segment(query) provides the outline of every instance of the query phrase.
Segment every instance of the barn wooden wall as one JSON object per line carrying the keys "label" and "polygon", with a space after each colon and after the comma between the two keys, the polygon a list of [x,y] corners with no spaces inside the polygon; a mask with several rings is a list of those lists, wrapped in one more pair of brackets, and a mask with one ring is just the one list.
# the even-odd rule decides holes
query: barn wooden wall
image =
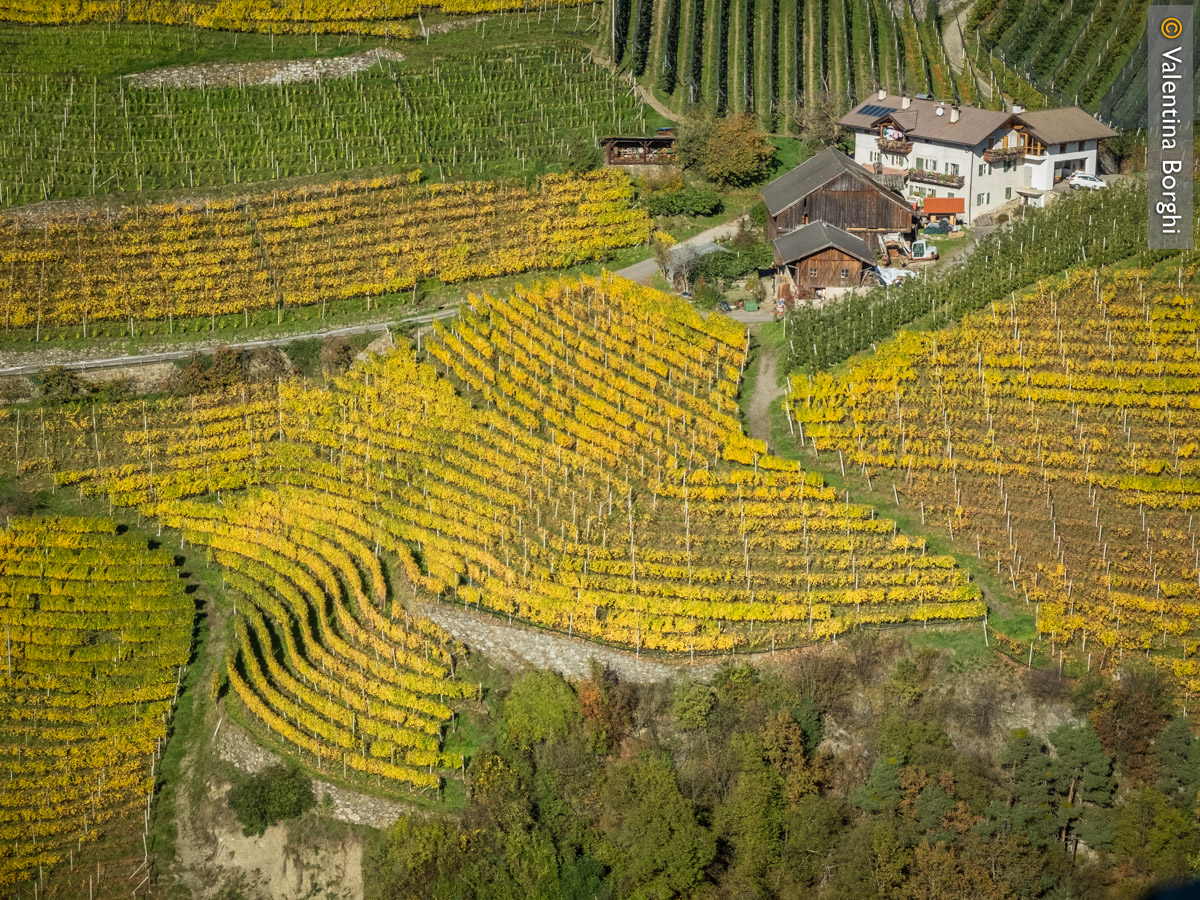
{"label": "barn wooden wall", "polygon": [[[814,287],[827,287],[858,286],[861,276],[863,263],[859,260],[835,248],[828,248],[802,260],[786,264],[794,282],[799,286]],[[847,268],[850,272],[845,280],[841,278],[841,268]],[[809,275],[810,268],[816,268],[818,274],[814,277]]]}
{"label": "barn wooden wall", "polygon": [[875,235],[890,232],[908,233],[912,229],[913,221],[911,214],[880,191],[872,188],[850,174],[846,173],[796,203],[768,221],[768,238],[772,240],[811,222],[823,221],[863,237],[871,250],[876,248]]}

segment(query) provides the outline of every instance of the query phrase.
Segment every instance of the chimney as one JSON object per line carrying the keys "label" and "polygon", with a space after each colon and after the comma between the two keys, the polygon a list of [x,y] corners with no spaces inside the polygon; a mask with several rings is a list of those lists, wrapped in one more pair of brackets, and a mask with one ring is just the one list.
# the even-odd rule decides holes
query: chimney
{"label": "chimney", "polygon": [[884,167],[881,161],[875,161],[873,168],[876,175],[882,175]]}
{"label": "chimney", "polygon": [[902,97],[902,103],[901,108],[905,110],[909,109],[911,104],[911,99],[906,95]]}
{"label": "chimney", "polygon": [[1012,113],[1016,115],[1021,114],[1025,112],[1025,108],[1023,105],[1014,103],[1012,107]]}
{"label": "chimney", "polygon": [[949,120],[951,124],[955,123],[959,120],[960,114],[960,108],[956,105],[951,106],[951,107]]}
{"label": "chimney", "polygon": [[887,99],[887,92],[885,88],[880,88],[878,92],[878,100],[882,101]]}

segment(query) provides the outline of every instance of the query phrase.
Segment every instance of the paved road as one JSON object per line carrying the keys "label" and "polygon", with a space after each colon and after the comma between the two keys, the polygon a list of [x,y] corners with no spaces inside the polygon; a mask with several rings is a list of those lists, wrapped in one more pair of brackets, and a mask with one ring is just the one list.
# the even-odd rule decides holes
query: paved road
{"label": "paved road", "polygon": [[[183,349],[127,356],[61,362],[64,368],[78,370],[109,368],[175,360],[189,357],[196,353],[210,354],[226,347],[238,349],[253,349],[261,347],[285,345],[297,341],[311,339],[324,339],[337,336],[368,332],[390,332],[390,326],[428,323],[436,319],[447,318],[457,314],[457,303],[431,312],[390,322],[377,322],[322,331],[297,334],[237,343],[197,345]],[[30,364],[0,368],[0,377],[33,374],[47,368],[47,364]]]}
{"label": "paved road", "polygon": [[[680,242],[677,246],[695,246],[736,235],[741,226],[742,216],[730,221],[710,228]],[[615,272],[614,274],[642,284],[647,283],[659,269],[657,262],[652,257]]]}

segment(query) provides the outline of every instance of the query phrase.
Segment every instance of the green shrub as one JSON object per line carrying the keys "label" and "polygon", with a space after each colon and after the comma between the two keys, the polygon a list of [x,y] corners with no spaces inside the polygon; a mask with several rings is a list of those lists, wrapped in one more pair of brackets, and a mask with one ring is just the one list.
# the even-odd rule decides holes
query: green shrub
{"label": "green shrub", "polygon": [[44,372],[41,379],[41,385],[42,395],[51,402],[64,402],[79,398],[88,392],[88,385],[78,374],[61,366],[53,366]]}
{"label": "green shrub", "polygon": [[281,765],[274,765],[235,786],[229,796],[229,803],[242,825],[245,836],[262,835],[267,828],[279,822],[297,817],[315,805],[315,798],[310,778],[297,769]]}
{"label": "green shrub", "polygon": [[723,298],[722,292],[712,285],[706,282],[701,279],[697,284],[693,297],[693,301],[696,306],[702,309],[714,310]]}
{"label": "green shrub", "polygon": [[756,228],[761,229],[765,229],[767,224],[768,214],[765,202],[760,200],[751,207],[750,212],[751,221]]}
{"label": "green shrub", "polygon": [[701,277],[710,282],[718,278],[735,279],[745,276],[759,268],[774,266],[773,248],[767,243],[756,243],[748,248],[735,252],[720,253],[715,252],[702,257],[695,270],[695,277]]}
{"label": "green shrub", "polygon": [[648,213],[653,216],[667,216],[682,215],[695,217],[713,215],[722,210],[722,200],[715,191],[696,187],[686,187],[678,190],[656,191],[648,193],[643,197]]}
{"label": "green shrub", "polygon": [[319,370],[321,349],[321,341],[318,337],[290,342],[282,347],[295,370],[306,375],[314,375]]}

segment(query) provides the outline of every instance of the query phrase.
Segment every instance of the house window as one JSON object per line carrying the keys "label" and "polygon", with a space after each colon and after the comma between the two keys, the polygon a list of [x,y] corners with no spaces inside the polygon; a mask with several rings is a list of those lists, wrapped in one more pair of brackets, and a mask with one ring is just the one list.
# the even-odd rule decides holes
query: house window
{"label": "house window", "polygon": [[986,164],[982,163],[978,164],[978,169],[977,173],[979,176],[983,176],[985,172],[985,168]]}
{"label": "house window", "polygon": [[1010,200],[1012,196],[1012,190],[1011,186],[1005,188],[1005,199]]}
{"label": "house window", "polygon": [[843,267],[841,270],[841,279],[846,280],[849,276],[850,272],[849,268]]}
{"label": "house window", "polygon": [[1067,153],[1067,143],[1059,143],[1059,153]]}
{"label": "house window", "polygon": [[818,269],[814,266],[810,266],[808,270],[808,274],[810,279],[815,279],[818,274]]}
{"label": "house window", "polygon": [[927,161],[923,158],[919,157],[915,157],[915,165],[918,170],[925,170]]}
{"label": "house window", "polygon": [[871,162],[877,162],[881,160],[881,155],[879,151],[870,151],[869,158]]}
{"label": "house window", "polygon": [[986,193],[978,193],[976,199],[976,206],[982,206],[987,205],[990,201],[990,192]]}
{"label": "house window", "polygon": [[955,176],[959,176],[959,165],[956,163],[951,163],[947,162],[945,165],[945,169],[946,173]]}
{"label": "house window", "polygon": [[930,189],[927,195],[929,197],[934,198],[937,196],[936,193],[936,189]]}

